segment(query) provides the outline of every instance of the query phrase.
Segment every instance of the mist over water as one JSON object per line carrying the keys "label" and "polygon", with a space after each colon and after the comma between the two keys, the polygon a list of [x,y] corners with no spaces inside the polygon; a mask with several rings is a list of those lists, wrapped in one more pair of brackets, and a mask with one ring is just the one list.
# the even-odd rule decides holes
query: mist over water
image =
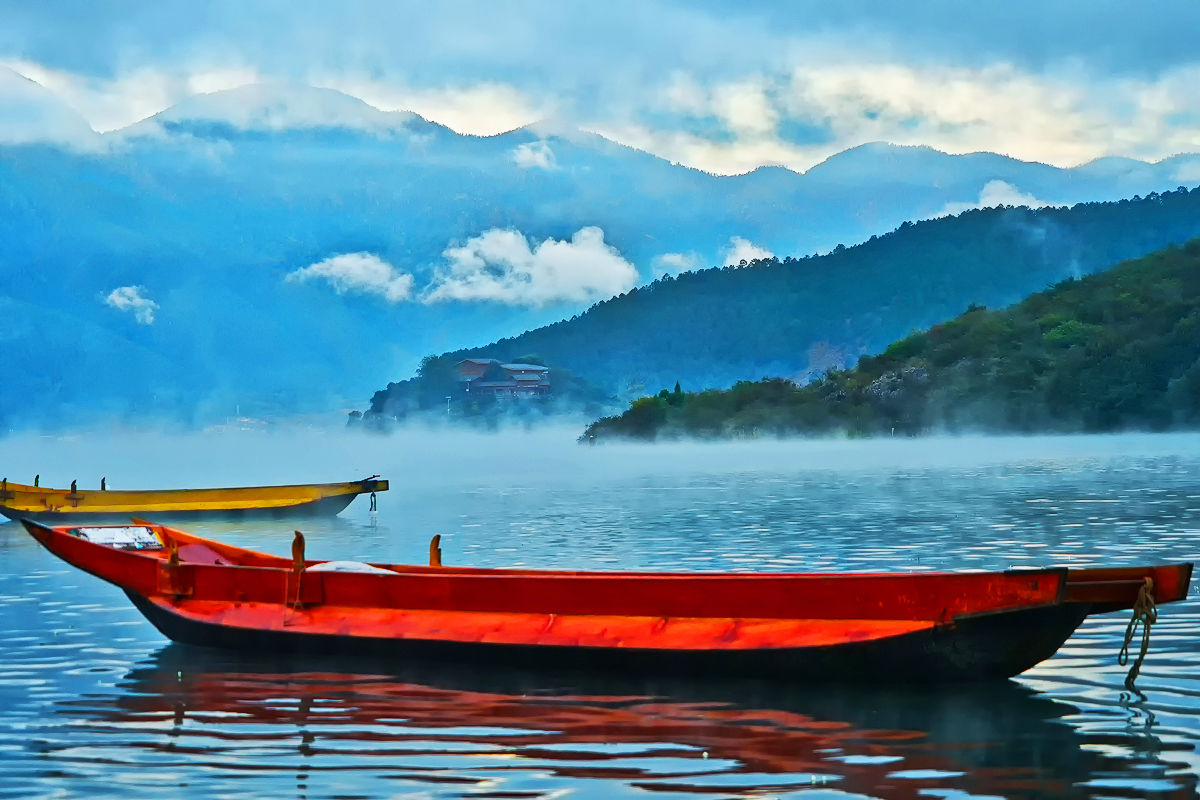
{"label": "mist over water", "polygon": [[[1128,618],[1125,613],[1091,617],[1057,655],[1014,681],[995,686],[921,692],[732,684],[714,686],[611,675],[612,682],[579,686],[559,676],[415,664],[299,663],[167,645],[118,590],[55,560],[12,523],[0,528],[0,795],[211,796],[591,797],[674,796],[880,796],[1193,796],[1200,768],[1200,602],[1163,606],[1139,684],[1144,699],[1122,691],[1123,669],[1114,662]],[[197,533],[287,555],[294,526],[306,531],[310,557],[424,563],[430,535],[441,534],[445,563],[496,566],[813,571],[962,569],[1200,561],[1200,435],[768,441],[579,446],[577,426],[493,434],[409,428],[381,438],[339,428],[170,434],[150,431],[0,438],[0,469],[10,480],[92,488],[164,488],[352,480],[378,473],[392,482],[373,513],[363,497],[334,519],[191,523]]]}
{"label": "mist over water", "polygon": [[[28,482],[39,473],[42,486],[98,487],[102,476],[111,489],[260,485],[354,480],[377,474],[391,481],[391,491],[380,496],[377,515],[360,499],[337,518],[304,520],[315,558],[326,545],[353,548],[372,559],[424,560],[428,537],[441,533],[448,557],[491,565],[662,567],[695,565],[706,569],[859,568],[870,562],[870,547],[883,546],[891,553],[878,568],[962,567],[977,559],[994,569],[1037,557],[1020,537],[1035,537],[1048,554],[1076,562],[1090,552],[1123,559],[1128,548],[1099,540],[1119,536],[1130,525],[1171,537],[1173,520],[1156,517],[1162,493],[1193,480],[1200,460],[1200,434],[1072,437],[983,437],[855,440],[833,439],[742,442],[578,445],[574,426],[490,433],[411,427],[383,437],[340,428],[171,434],[151,431],[48,436],[20,435],[0,439],[0,467],[11,481]],[[287,525],[265,522],[213,523],[232,536],[290,535]],[[965,549],[976,540],[1013,543],[988,550],[986,559]],[[1091,512],[1083,523],[1061,522],[1065,510]],[[912,556],[899,564],[889,549],[903,546]],[[368,532],[347,536],[347,525],[365,526]],[[803,555],[796,553],[795,537],[806,537]]]}
{"label": "mist over water", "polygon": [[1200,433],[1022,437],[985,436],[861,439],[829,438],[708,442],[612,443],[581,447],[576,441],[582,426],[564,424],[493,432],[402,425],[391,434],[375,435],[339,426],[281,426],[267,431],[230,429],[177,433],[152,429],[110,429],[53,434],[15,433],[0,437],[0,462],[14,481],[26,472],[42,474],[44,486],[107,470],[109,479],[125,481],[124,488],[282,483],[344,478],[348,472],[391,470],[394,477],[408,481],[507,483],[522,479],[569,483],[576,479],[622,480],[650,476],[784,472],[810,473],[825,470],[865,471],[985,467],[1009,464],[1120,466],[1130,458],[1200,457]]}

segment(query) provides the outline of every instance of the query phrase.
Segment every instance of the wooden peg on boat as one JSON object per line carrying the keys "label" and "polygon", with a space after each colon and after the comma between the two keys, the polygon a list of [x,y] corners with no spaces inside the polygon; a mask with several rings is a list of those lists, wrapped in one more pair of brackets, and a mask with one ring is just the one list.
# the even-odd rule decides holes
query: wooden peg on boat
{"label": "wooden peg on boat", "polygon": [[293,568],[291,573],[296,575],[294,597],[290,588],[291,583],[289,576],[285,575],[284,586],[284,603],[285,607],[284,620],[285,625],[290,624],[286,608],[297,609],[301,608],[301,586],[305,569],[305,538],[299,530],[295,530],[292,545]]}
{"label": "wooden peg on boat", "polygon": [[440,533],[432,537],[429,547],[429,565],[432,567],[438,567],[442,566],[440,542]]}
{"label": "wooden peg on boat", "polygon": [[305,539],[302,533],[296,529],[292,545],[293,571],[298,574],[304,571],[305,567]]}
{"label": "wooden peg on boat", "polygon": [[84,495],[80,495],[77,490],[77,480],[72,480],[69,493],[66,495],[66,499],[71,505],[73,507],[77,508]]}
{"label": "wooden peg on boat", "polygon": [[100,490],[102,491],[106,491],[106,477],[102,477],[100,484]]}
{"label": "wooden peg on boat", "polygon": [[40,474],[35,474],[35,476],[33,484],[34,487],[38,487],[39,485],[40,478]]}

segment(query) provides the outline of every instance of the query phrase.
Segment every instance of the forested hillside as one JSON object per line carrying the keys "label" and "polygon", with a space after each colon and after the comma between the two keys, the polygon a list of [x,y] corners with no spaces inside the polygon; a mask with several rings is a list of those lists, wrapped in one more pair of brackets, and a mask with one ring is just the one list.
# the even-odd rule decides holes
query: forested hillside
{"label": "forested hillside", "polygon": [[935,431],[1051,432],[1153,430],[1200,426],[1200,238],[1092,276],[1067,280],[1006,310],[992,311],[974,307],[954,319],[898,341],[877,356],[864,357],[855,369],[832,372],[803,388],[781,378],[739,383],[729,390],[690,393],[677,389],[636,400],[622,416],[600,419],[587,428],[582,441],[619,437],[650,439],[678,436],[714,437],[844,433],[855,435],[907,435]]}
{"label": "forested hillside", "polygon": [[832,368],[844,368],[911,332],[950,318],[972,303],[1002,307],[1066,278],[1080,276],[1200,235],[1200,189],[1174,191],[1116,202],[1079,204],[1069,208],[1003,208],[967,211],[957,216],[904,225],[890,234],[822,256],[761,260],[739,267],[715,268],[662,279],[596,305],[576,317],[487,345],[427,358],[415,379],[394,383],[374,395],[368,415],[389,416],[444,401],[444,379],[465,356],[505,359],[530,352],[611,394],[628,398],[680,382],[692,389],[728,387],[736,381],[778,376],[803,382]]}

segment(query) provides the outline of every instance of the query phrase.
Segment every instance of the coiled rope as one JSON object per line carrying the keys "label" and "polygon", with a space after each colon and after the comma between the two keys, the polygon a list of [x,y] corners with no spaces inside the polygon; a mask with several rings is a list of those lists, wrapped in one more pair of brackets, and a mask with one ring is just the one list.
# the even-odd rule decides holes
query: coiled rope
{"label": "coiled rope", "polygon": [[1125,687],[1132,690],[1136,679],[1140,673],[1141,666],[1148,650],[1151,626],[1157,621],[1157,610],[1154,598],[1154,582],[1152,577],[1147,576],[1139,589],[1137,598],[1133,607],[1133,615],[1127,627],[1122,648],[1118,656],[1118,665],[1125,666],[1129,660],[1129,647],[1137,631],[1139,624],[1141,625],[1142,635],[1139,652],[1128,673],[1124,683]]}

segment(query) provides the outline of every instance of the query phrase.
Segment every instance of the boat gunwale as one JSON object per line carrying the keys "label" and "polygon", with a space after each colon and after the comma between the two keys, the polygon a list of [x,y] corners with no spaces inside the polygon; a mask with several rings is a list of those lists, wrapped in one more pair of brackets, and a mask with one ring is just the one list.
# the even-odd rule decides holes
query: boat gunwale
{"label": "boat gunwale", "polygon": [[[410,608],[481,613],[544,613],[564,615],[728,619],[744,618],[809,619],[784,598],[790,587],[808,587],[819,594],[832,586],[858,603],[837,613],[829,611],[812,619],[920,619],[942,624],[990,612],[1061,605],[1065,595],[1065,567],[986,572],[774,573],[666,572],[583,572],[471,568],[465,572],[443,567],[420,567],[410,570],[392,565],[373,565],[387,572],[308,571],[308,566],[326,562],[307,562],[292,590],[298,602],[363,609],[396,609],[404,606],[394,602],[353,602],[363,587],[382,587],[380,580],[407,581],[414,603]],[[282,575],[285,596],[295,571],[294,563],[267,554],[265,564],[240,564],[182,560],[170,567],[169,550],[124,550],[79,538],[70,532],[81,526],[51,526],[30,522],[42,532],[38,541],[52,533],[58,540],[108,558],[114,553],[129,563],[152,565],[156,573],[174,573],[165,589],[159,578],[153,591],[135,590],[133,571],[125,584],[62,553],[48,541],[41,542],[59,557],[105,581],[148,597],[187,597],[203,575],[231,574],[230,583],[244,587],[262,583],[250,571],[264,570],[277,582]],[[671,596],[677,609],[705,607],[695,594],[730,587],[732,608],[713,611],[658,609],[652,614],[643,608],[620,610],[621,601],[601,600],[581,603],[571,591],[588,586],[618,595],[625,586],[631,592],[662,595],[672,585],[689,588],[687,595]],[[853,586],[876,584],[912,585],[913,579],[950,584],[945,607],[930,606],[914,591],[892,613],[852,613],[865,608]],[[176,554],[188,546],[201,545],[218,558],[227,557],[226,548],[256,559],[263,554],[149,523],[161,541],[178,532]],[[489,605],[477,599],[507,584],[523,598],[545,591],[559,605],[522,607],[519,601]],[[1000,593],[989,595],[996,605],[981,608],[983,595],[954,594],[954,584],[964,581],[994,582]],[[236,604],[246,590],[232,589],[227,596],[203,599]],[[1054,592],[1036,597],[1040,578],[1051,578]],[[390,601],[392,590],[377,588]],[[304,575],[320,576],[317,581],[305,581]],[[761,590],[770,594],[753,596]]]}
{"label": "boat gunwale", "polygon": [[[371,478],[336,482],[260,485],[256,486],[206,487],[155,489],[122,489],[76,488],[75,493],[86,492],[90,494],[102,492],[110,494],[126,493],[133,494],[187,493],[202,492],[244,492],[265,490],[314,489],[348,489],[359,486],[359,493],[367,491],[388,491],[389,479]],[[44,487],[10,483],[7,484],[9,492],[36,494],[72,493],[71,488]],[[372,489],[362,488],[365,484],[375,483],[379,488]]]}
{"label": "boat gunwale", "polygon": [[[1182,570],[1181,580],[1185,591],[1178,599],[1184,599],[1194,568],[1193,562],[1172,562],[1119,567],[1024,566],[1000,570],[965,569],[956,570],[817,572],[756,572],[649,570],[581,570],[410,564],[378,562],[358,562],[404,576],[431,576],[479,577],[496,576],[568,578],[575,577],[615,578],[728,579],[831,579],[835,580],[966,576],[975,575],[1033,576],[1038,575],[1061,576],[1063,590],[1072,585],[1137,585],[1141,579],[1109,580],[1078,580],[1082,578],[1138,573],[1156,569]],[[191,562],[191,566],[219,566],[223,568],[252,568],[294,571],[295,563],[292,559],[207,538],[135,516],[131,518],[133,524],[153,529],[160,538],[167,536],[176,540],[180,545],[197,544],[208,547],[222,557],[235,557],[239,554],[271,563],[247,564],[229,563],[217,565]],[[77,540],[70,531],[84,527],[109,527],[104,525],[70,524],[47,524],[39,520],[23,519],[24,523]],[[142,556],[160,562],[166,559],[165,550],[123,550],[109,548],[125,554]],[[322,564],[343,559],[305,559],[305,571]],[[352,573],[361,577],[392,577],[384,573],[362,573]],[[320,571],[329,575],[336,571]]]}
{"label": "boat gunwale", "polygon": [[[442,576],[481,577],[496,576],[564,578],[581,577],[609,578],[738,579],[861,579],[929,577],[933,578],[958,577],[974,575],[1043,575],[1065,577],[1071,568],[1060,566],[1031,568],[1025,567],[1003,570],[926,570],[910,572],[894,571],[814,572],[755,572],[655,570],[582,570],[440,565],[434,566],[415,564],[376,562],[358,562],[402,576],[438,577]],[[132,517],[133,524],[154,529],[157,535],[176,539],[179,545],[196,544],[208,547],[225,558],[228,551],[272,562],[264,564],[246,564],[228,563],[218,565],[195,563],[191,566],[218,566],[224,568],[255,568],[294,571],[295,563],[292,559],[209,539],[137,517]],[[107,527],[102,525],[92,526],[84,524],[48,525],[36,520],[29,520],[35,526],[71,537],[70,531],[84,527]],[[118,552],[146,557],[159,562],[166,560],[166,550],[121,550]],[[336,559],[305,559],[305,572],[315,566],[342,560]],[[353,574],[364,577],[392,577],[386,574],[362,572]],[[337,573],[333,571],[319,571],[325,574]],[[180,565],[189,565],[185,558]]]}

